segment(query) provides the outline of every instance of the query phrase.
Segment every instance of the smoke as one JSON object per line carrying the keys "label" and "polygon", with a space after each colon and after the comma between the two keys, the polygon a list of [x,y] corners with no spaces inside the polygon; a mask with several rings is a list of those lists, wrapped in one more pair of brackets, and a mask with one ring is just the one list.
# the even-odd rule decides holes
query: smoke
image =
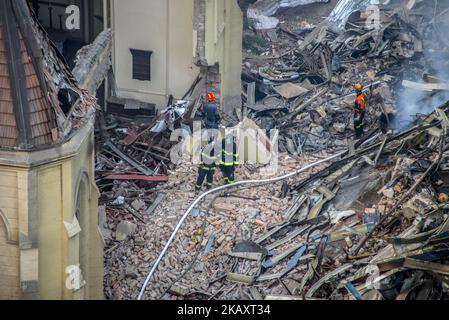
{"label": "smoke", "polygon": [[429,92],[410,89],[404,89],[399,95],[397,102],[397,108],[399,111],[395,117],[395,121],[393,127],[400,130],[410,127],[416,119],[417,115],[426,115],[434,111],[438,107],[449,100],[449,92],[445,91],[435,92],[429,93]]}
{"label": "smoke", "polygon": [[[443,20],[435,27],[429,29],[423,40],[423,56],[419,63],[425,67],[418,68],[414,73],[414,77],[411,79],[410,70],[405,70],[404,75],[404,79],[425,83],[426,82],[438,82],[449,83],[449,41],[448,22],[443,16]],[[423,91],[406,88],[401,88],[399,92],[396,96],[396,106],[397,112],[393,126],[394,128],[402,130],[412,125],[418,114],[428,114],[449,100],[449,91]],[[429,81],[423,80],[425,73],[433,77]]]}

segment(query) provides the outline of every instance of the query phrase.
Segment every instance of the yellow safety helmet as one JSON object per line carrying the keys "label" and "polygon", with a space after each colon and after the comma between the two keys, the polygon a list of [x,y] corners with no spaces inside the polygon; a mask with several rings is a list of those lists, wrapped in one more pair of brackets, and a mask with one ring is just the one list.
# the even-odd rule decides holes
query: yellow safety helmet
{"label": "yellow safety helmet", "polygon": [[354,87],[355,90],[357,91],[361,91],[363,89],[363,85],[360,83],[356,83]]}

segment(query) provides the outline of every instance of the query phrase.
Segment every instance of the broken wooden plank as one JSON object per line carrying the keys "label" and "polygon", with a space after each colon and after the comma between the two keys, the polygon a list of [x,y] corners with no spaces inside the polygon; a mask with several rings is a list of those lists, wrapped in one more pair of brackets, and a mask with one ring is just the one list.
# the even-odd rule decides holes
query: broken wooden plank
{"label": "broken wooden plank", "polygon": [[388,136],[385,136],[382,143],[381,147],[380,147],[378,152],[375,158],[374,163],[374,167],[378,166],[377,165],[377,163],[383,151],[388,138]]}
{"label": "broken wooden plank", "polygon": [[263,253],[247,252],[229,252],[228,255],[236,258],[240,258],[244,259],[257,261],[261,261],[263,255],[261,254]]}
{"label": "broken wooden plank", "polygon": [[[293,270],[289,267],[287,267],[287,269],[281,272],[273,274],[265,274],[258,277],[257,277],[256,281],[259,282],[270,281],[275,280],[279,278],[283,277],[291,271]],[[302,256],[298,259],[298,263],[311,260],[315,258],[315,255],[311,254],[307,254],[307,255]],[[297,267],[297,266],[298,265],[294,266]]]}
{"label": "broken wooden plank", "polygon": [[135,217],[139,220],[144,223],[146,223],[146,222],[140,214],[130,206],[127,204],[124,205],[125,209],[126,209]]}
{"label": "broken wooden plank", "polygon": [[228,281],[240,283],[248,285],[252,285],[255,281],[255,276],[251,276],[234,273],[228,273],[227,278]]}
{"label": "broken wooden plank", "polygon": [[403,86],[404,87],[416,90],[427,91],[449,91],[449,84],[447,83],[420,83],[407,80],[403,80],[402,84]]}
{"label": "broken wooden plank", "polygon": [[414,259],[409,258],[405,258],[404,260],[403,267],[406,268],[418,270],[429,271],[444,275],[449,276],[449,265],[445,265],[443,264],[425,261],[422,261]]}
{"label": "broken wooden plank", "polygon": [[345,227],[343,225],[343,228],[337,231],[330,233],[328,241],[330,242],[334,242],[339,241],[344,239],[348,236],[352,234],[362,235],[366,234],[371,231],[371,230],[374,226],[374,224],[370,223],[372,224],[367,224],[359,225],[353,228]]}
{"label": "broken wooden plank", "polygon": [[190,119],[194,119],[196,115],[196,114],[200,108],[202,104],[202,99],[201,99],[198,97],[194,104],[190,118]]}
{"label": "broken wooden plank", "polygon": [[317,188],[318,193],[319,192],[322,193],[325,197],[325,198],[329,200],[333,199],[336,195],[337,189],[336,191],[332,191],[327,188],[326,186],[322,185]]}
{"label": "broken wooden plank", "polygon": [[266,240],[279,231],[285,227],[286,227],[286,224],[283,224],[283,225],[273,228],[272,230],[267,233],[266,233],[260,237],[254,242],[258,244],[259,244]]}
{"label": "broken wooden plank", "polygon": [[347,271],[352,268],[353,264],[346,264],[328,273],[313,285],[306,294],[306,298],[311,298],[316,291],[326,282],[327,282],[331,279]]}
{"label": "broken wooden plank", "polygon": [[296,251],[304,245],[304,243],[300,243],[275,256],[264,261],[262,265],[266,268],[270,268],[276,265],[281,261]]}
{"label": "broken wooden plank", "polygon": [[257,289],[257,288],[253,286],[249,288],[249,290],[254,300],[258,300],[259,301],[263,300],[262,296],[261,295]]}
{"label": "broken wooden plank", "polygon": [[335,192],[334,191],[330,191],[327,187],[323,186],[321,186],[316,190],[322,194],[321,198],[311,210],[309,214],[307,219],[309,220],[317,217],[320,213],[323,207],[326,203],[334,198],[336,194],[334,193],[338,190],[337,188]]}
{"label": "broken wooden plank", "polygon": [[323,52],[321,52],[320,56],[323,64],[324,70],[326,74],[326,78],[328,81],[331,80],[331,74],[329,70],[330,70],[328,62]]}
{"label": "broken wooden plank", "polygon": [[155,211],[156,209],[165,198],[167,194],[164,192],[158,192],[156,199],[154,201],[150,207],[145,211],[145,215],[149,215]]}
{"label": "broken wooden plank", "polygon": [[123,160],[130,164],[131,165],[139,171],[148,176],[154,174],[153,170],[150,169],[142,165],[129,157],[125,154],[116,146],[109,140],[104,144],[107,146],[118,156]]}
{"label": "broken wooden plank", "polygon": [[265,247],[270,251],[272,250],[279,246],[284,244],[298,236],[305,231],[311,227],[308,224],[307,226],[300,228],[290,233],[285,237]]}
{"label": "broken wooden plank", "polygon": [[438,116],[442,122],[441,122],[445,130],[449,130],[449,119],[444,111],[439,108],[437,108],[436,111],[438,114]]}
{"label": "broken wooden plank", "polygon": [[252,82],[248,84],[247,89],[247,102],[245,107],[243,111],[243,116],[246,117],[248,116],[248,108],[249,108],[253,107],[256,103],[256,83],[254,82]]}
{"label": "broken wooden plank", "polygon": [[279,119],[279,122],[281,122],[295,118],[298,114],[299,114],[307,107],[314,102],[321,96],[325,94],[327,90],[325,89],[321,89],[323,90],[320,90],[313,96],[305,102],[296,107],[294,110],[285,116]]}
{"label": "broken wooden plank", "polygon": [[139,133],[138,133],[131,129],[128,129],[128,134],[126,138],[121,141],[121,143],[128,146],[134,143],[139,137],[140,136]]}

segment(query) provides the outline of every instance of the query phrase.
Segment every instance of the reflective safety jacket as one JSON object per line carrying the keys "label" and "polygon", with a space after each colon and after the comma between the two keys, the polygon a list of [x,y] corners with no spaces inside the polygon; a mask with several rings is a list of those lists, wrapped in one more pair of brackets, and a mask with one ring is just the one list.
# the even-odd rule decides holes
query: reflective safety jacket
{"label": "reflective safety jacket", "polygon": [[356,97],[355,104],[355,114],[359,116],[366,112],[366,103],[367,97],[365,93],[361,93]]}
{"label": "reflective safety jacket", "polygon": [[238,149],[236,143],[234,142],[227,144],[224,139],[222,145],[222,152],[220,165],[223,166],[236,166],[240,164],[239,162],[239,158]]}
{"label": "reflective safety jacket", "polygon": [[213,147],[207,147],[202,150],[201,156],[200,167],[200,168],[204,170],[215,170],[218,164],[220,164],[220,160],[218,156],[219,155],[215,155],[215,151]]}

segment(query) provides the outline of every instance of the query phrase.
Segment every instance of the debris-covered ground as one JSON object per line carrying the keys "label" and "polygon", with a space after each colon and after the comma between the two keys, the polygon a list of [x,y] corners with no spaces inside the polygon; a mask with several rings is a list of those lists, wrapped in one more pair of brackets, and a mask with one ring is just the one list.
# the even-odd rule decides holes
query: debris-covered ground
{"label": "debris-covered ground", "polygon": [[[238,180],[266,179],[295,171],[307,165],[340,153],[339,157],[277,183],[235,188],[208,196],[187,218],[147,287],[145,299],[330,299],[415,300],[448,299],[449,281],[449,221],[448,110],[449,75],[443,72],[449,62],[449,38],[442,30],[447,27],[449,2],[437,1],[430,7],[423,1],[393,1],[387,6],[380,6],[380,26],[367,26],[363,1],[348,0],[335,3],[313,5],[332,6],[328,19],[312,21],[288,20],[287,8],[277,14],[279,23],[267,31],[253,21],[248,23],[244,38],[246,49],[243,96],[245,103],[242,112],[264,129],[279,128],[279,171],[268,174],[263,166],[245,163],[237,171]],[[197,168],[188,162],[175,166],[168,161],[170,145],[167,135],[176,127],[190,125],[191,105],[180,103],[159,117],[154,116],[142,121],[142,125],[107,121],[106,128],[111,136],[97,159],[98,183],[102,192],[103,233],[106,239],[105,294],[108,299],[136,299],[147,275],[181,217],[196,197],[194,190]],[[352,122],[354,97],[352,87],[355,82],[365,83],[368,96],[368,110],[364,138],[354,142]],[[222,183],[221,174],[216,174],[216,183]]]}

